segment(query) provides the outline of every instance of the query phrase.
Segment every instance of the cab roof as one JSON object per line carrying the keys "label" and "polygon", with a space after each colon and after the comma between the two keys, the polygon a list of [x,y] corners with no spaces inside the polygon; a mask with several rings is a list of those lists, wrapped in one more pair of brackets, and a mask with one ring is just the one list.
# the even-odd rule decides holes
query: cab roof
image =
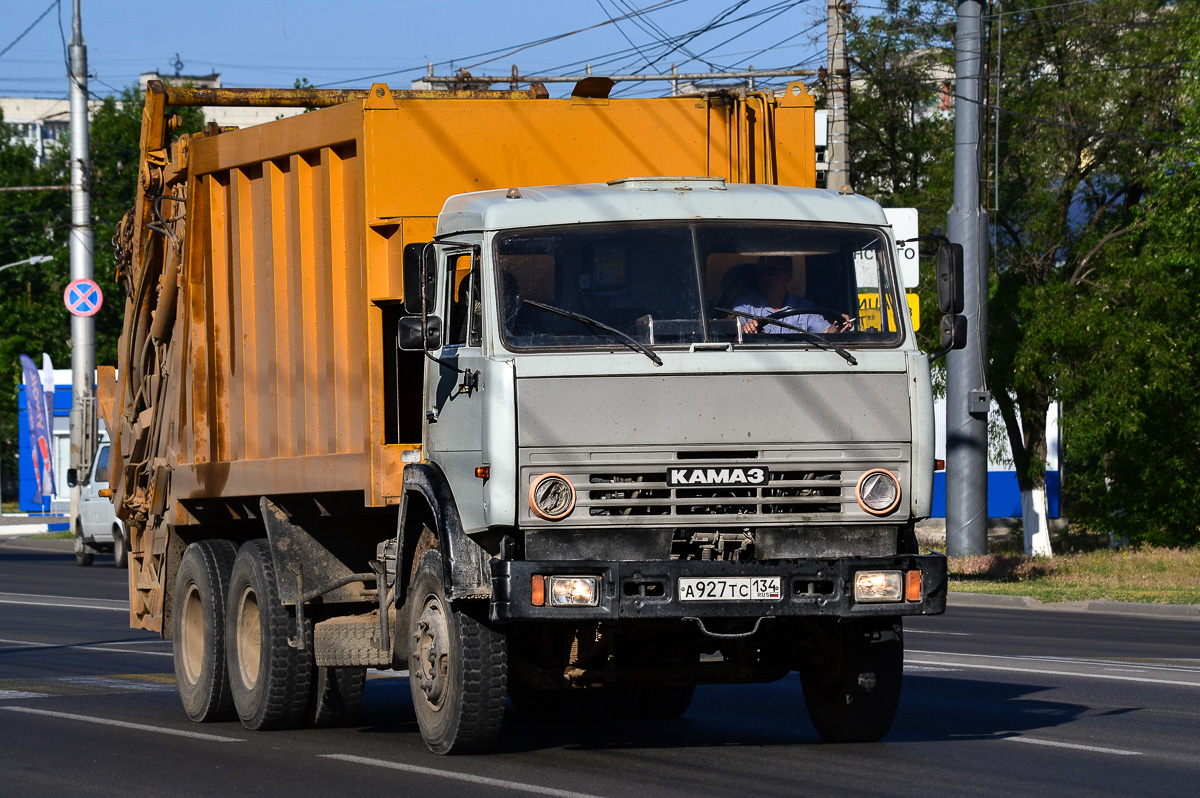
{"label": "cab roof", "polygon": [[617,221],[668,220],[757,220],[806,221],[887,226],[888,222],[879,204],[858,195],[843,195],[836,191],[771,185],[727,183],[721,178],[672,177],[668,178],[628,178],[607,183],[508,188],[455,195],[446,200],[438,220],[437,235],[441,237],[467,232]]}

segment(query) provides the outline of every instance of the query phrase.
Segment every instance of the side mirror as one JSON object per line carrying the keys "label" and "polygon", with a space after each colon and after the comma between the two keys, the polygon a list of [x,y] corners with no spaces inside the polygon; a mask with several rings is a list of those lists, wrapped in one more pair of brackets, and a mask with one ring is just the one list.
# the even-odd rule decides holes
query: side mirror
{"label": "side mirror", "polygon": [[66,478],[68,487],[73,488],[79,486],[78,477],[78,473],[76,468],[68,468]]}
{"label": "side mirror", "polygon": [[435,271],[433,267],[433,249],[427,243],[413,243],[405,246],[403,252],[403,307],[407,314],[419,316],[422,312],[422,300],[421,281],[423,275],[425,280],[425,292],[429,303],[433,303],[435,283]]}
{"label": "side mirror", "polygon": [[938,309],[943,314],[959,314],[963,312],[965,304],[963,266],[963,247],[959,244],[946,242],[939,245],[936,255],[936,282]]}
{"label": "side mirror", "polygon": [[397,339],[398,348],[402,351],[414,351],[418,352],[441,349],[441,319],[436,316],[427,316],[427,326],[423,329],[420,315],[401,317],[398,322]]}
{"label": "side mirror", "polygon": [[940,327],[940,337],[939,344],[942,352],[963,349],[967,342],[967,320],[965,316],[953,314],[943,316]]}

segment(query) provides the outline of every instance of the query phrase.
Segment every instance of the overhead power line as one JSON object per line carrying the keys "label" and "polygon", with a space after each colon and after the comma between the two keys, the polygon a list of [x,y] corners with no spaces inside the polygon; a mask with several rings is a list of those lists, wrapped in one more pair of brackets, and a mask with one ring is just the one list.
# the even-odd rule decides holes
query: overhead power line
{"label": "overhead power line", "polygon": [[0,58],[8,52],[31,31],[53,10],[59,5],[59,0],[54,0],[42,13],[36,20],[32,23],[8,45],[2,50],[0,50]]}

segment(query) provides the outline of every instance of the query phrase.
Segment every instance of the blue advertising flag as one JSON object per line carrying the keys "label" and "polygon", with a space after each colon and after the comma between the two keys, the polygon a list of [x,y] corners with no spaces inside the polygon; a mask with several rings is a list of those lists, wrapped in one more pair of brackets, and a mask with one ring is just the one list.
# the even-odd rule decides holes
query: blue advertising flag
{"label": "blue advertising flag", "polygon": [[41,502],[53,493],[53,481],[50,472],[50,453],[51,441],[50,420],[47,416],[47,411],[40,374],[32,359],[22,353],[20,359],[25,378],[26,390],[26,401],[30,430],[30,437],[36,486],[33,498],[34,502]]}

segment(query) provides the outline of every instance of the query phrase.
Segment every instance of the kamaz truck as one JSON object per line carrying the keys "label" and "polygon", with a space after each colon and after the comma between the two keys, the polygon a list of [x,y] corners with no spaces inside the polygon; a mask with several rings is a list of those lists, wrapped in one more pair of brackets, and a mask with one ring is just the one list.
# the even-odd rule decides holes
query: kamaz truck
{"label": "kamaz truck", "polygon": [[[138,200],[116,237],[127,304],[118,368],[102,372],[101,408],[113,433],[112,498],[129,529],[131,624],[173,639],[177,683],[186,714],[199,722],[237,717],[250,730],[326,724],[360,705],[368,668],[406,670],[421,735],[434,753],[487,751],[501,736],[505,711],[585,713],[617,708],[628,717],[675,717],[687,711],[697,684],[775,681],[797,671],[815,729],[828,741],[873,741],[887,733],[897,709],[903,666],[902,617],[945,611],[946,559],[918,551],[913,524],[930,513],[934,463],[930,357],[919,351],[897,265],[897,238],[879,205],[852,192],[814,189],[813,101],[799,82],[779,94],[734,92],[645,100],[609,98],[610,80],[591,78],[557,101],[542,89],[496,92],[202,90],[147,87]],[[175,137],[169,105],[307,105],[316,111],[241,130],[215,128]],[[945,348],[962,345],[960,257],[943,245],[937,253]]]}

